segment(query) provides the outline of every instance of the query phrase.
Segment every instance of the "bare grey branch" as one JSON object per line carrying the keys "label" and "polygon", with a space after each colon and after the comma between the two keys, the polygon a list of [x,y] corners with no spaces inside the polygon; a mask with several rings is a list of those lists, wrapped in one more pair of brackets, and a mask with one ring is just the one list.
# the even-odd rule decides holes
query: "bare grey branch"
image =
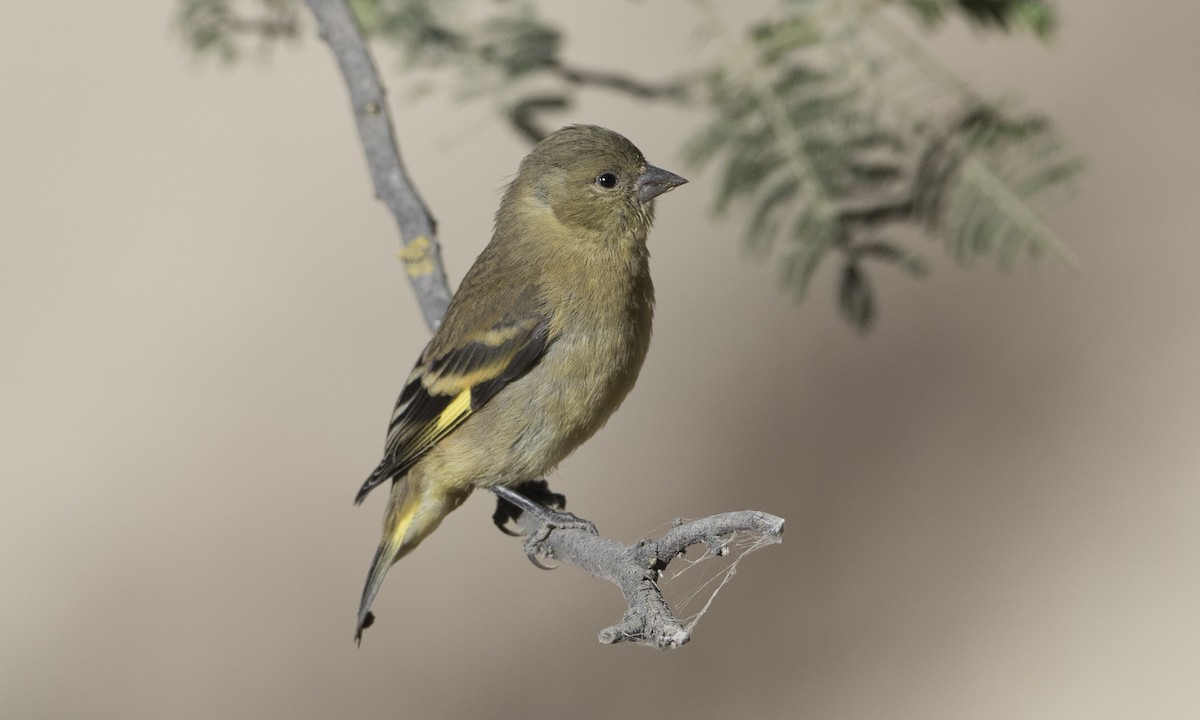
{"label": "bare grey branch", "polygon": [[541,520],[528,513],[523,513],[518,522],[539,554],[581,568],[594,576],[617,585],[623,593],[628,607],[620,622],[601,631],[598,639],[603,643],[633,642],[664,650],[677,648],[690,640],[690,631],[671,611],[656,582],[663,570],[689,547],[704,544],[716,554],[723,554],[722,538],[738,533],[748,534],[758,542],[781,543],[784,523],[782,518],[757,511],[740,511],[719,514],[687,522],[677,521],[677,525],[656,540],[646,540],[628,546],[580,528],[568,527],[545,529]]}
{"label": "bare grey branch", "polygon": [[405,262],[410,280],[427,324],[436,329],[451,298],[436,234],[436,222],[422,200],[404,168],[396,141],[383,86],[366,42],[348,4],[343,0],[306,0],[318,24],[321,36],[333,51],[349,92],[360,140],[364,150],[377,197],[386,204],[397,222],[403,241],[402,258]]}

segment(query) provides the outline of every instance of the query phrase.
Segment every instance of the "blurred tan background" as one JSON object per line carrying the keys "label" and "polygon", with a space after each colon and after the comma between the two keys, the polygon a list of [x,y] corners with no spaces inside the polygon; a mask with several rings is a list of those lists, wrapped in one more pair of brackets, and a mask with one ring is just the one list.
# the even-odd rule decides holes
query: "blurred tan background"
{"label": "blurred tan background", "polygon": [[[599,646],[594,636],[623,610],[617,591],[572,569],[538,572],[490,525],[491,497],[474,497],[388,579],[361,650],[352,641],[354,612],[378,531],[384,496],[354,509],[351,496],[376,461],[394,395],[427,337],[397,261],[395,229],[372,193],[332,56],[315,39],[232,71],[193,62],[169,28],[170,2],[3,3],[0,18],[0,718],[578,718],[1200,718],[1200,242],[1200,41],[1200,4],[1062,1],[1062,33],[1049,49],[1029,39],[984,39],[956,26],[934,43],[951,65],[988,91],[1015,93],[1051,113],[1090,167],[1074,200],[1048,218],[1083,260],[1077,273],[1056,267],[1004,276],[986,265],[964,272],[943,261],[923,284],[881,271],[881,323],[863,339],[836,318],[829,276],[796,308],[774,292],[774,268],[741,259],[737,223],[708,220],[711,179],[682,167],[675,149],[693,119],[595,94],[568,120],[601,123],[626,133],[657,163],[691,176],[692,183],[662,200],[652,246],[660,303],[654,344],[638,388],[608,427],[561,468],[553,484],[607,534],[630,542],[673,517],[756,507],[788,518],[784,543],[748,557],[681,652]],[[486,241],[499,190],[527,148],[485,110],[432,99],[412,108],[393,92],[405,159],[440,221],[449,272],[457,280]],[[568,53],[580,61],[618,48],[648,75],[688,65],[685,1],[554,7],[578,29]]]}

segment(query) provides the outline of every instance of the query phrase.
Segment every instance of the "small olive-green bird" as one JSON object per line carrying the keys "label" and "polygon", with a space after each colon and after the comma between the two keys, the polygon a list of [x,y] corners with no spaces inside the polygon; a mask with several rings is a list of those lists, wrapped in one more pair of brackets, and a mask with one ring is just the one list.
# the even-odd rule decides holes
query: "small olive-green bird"
{"label": "small olive-green bird", "polygon": [[356,504],[384,480],[393,480],[381,539],[361,598],[356,640],[369,622],[369,609],[391,565],[410,552],[477,488],[511,487],[544,476],[603,425],[631,390],[648,351],[654,302],[646,243],[657,197],[687,180],[647,163],[642,153],[624,136],[599,126],[576,125],[554,132],[534,147],[505,191],[495,221],[493,237],[464,278],[436,332],[410,375],[394,409],[382,461],[358,491]]}

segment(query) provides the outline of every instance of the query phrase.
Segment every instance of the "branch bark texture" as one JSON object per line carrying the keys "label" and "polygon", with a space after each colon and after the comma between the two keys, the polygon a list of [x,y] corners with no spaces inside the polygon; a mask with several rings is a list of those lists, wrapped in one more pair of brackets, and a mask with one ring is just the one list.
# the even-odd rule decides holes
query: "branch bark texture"
{"label": "branch bark texture", "polygon": [[[655,583],[664,568],[690,546],[704,544],[715,550],[722,548],[720,538],[736,533],[749,533],[761,541],[780,542],[784,520],[755,510],[720,514],[689,522],[680,521],[662,537],[628,546],[577,527],[546,525],[531,513],[523,513],[518,522],[528,537],[527,544],[543,556],[573,565],[619,586],[629,606],[620,622],[600,632],[599,638],[603,643],[635,642],[662,649],[677,648],[689,640],[689,632],[671,611]],[[404,168],[396,141],[382,83],[358,23],[345,0],[305,0],[318,24],[320,35],[332,49],[349,92],[358,131],[378,198],[388,206],[399,227],[403,243],[402,256],[427,325],[435,331],[452,297],[442,263],[435,222]]]}
{"label": "branch bark texture", "polygon": [[436,222],[417,192],[404,167],[395,137],[383,85],[361,30],[347,2],[343,0],[305,0],[318,24],[320,35],[328,44],[335,56],[349,94],[360,140],[364,150],[377,197],[388,206],[400,230],[403,246],[401,255],[426,323],[434,330],[439,325],[451,296],[436,235]]}
{"label": "branch bark texture", "polygon": [[690,639],[690,630],[671,611],[657,584],[657,580],[670,562],[694,545],[704,545],[717,556],[726,552],[722,538],[738,533],[750,535],[756,543],[777,543],[782,541],[784,519],[758,511],[741,511],[724,513],[692,521],[677,520],[673,528],[657,539],[626,545],[578,527],[547,527],[531,513],[523,513],[518,520],[533,549],[543,556],[576,566],[599,578],[618,585],[629,607],[620,622],[601,631],[598,639],[605,644],[632,642],[664,650],[678,648]]}

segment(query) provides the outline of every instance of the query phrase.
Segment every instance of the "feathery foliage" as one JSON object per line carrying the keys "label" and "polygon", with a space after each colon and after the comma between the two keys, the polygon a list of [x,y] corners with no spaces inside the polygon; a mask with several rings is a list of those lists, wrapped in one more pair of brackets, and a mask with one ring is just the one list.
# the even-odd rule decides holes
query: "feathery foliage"
{"label": "feathery foliage", "polygon": [[[781,0],[747,27],[720,19],[718,4],[695,0],[698,34],[717,44],[718,58],[683,76],[647,81],[624,74],[624,68],[580,68],[563,60],[563,30],[542,18],[533,0],[349,0],[367,34],[398,49],[415,91],[427,90],[430,77],[462,101],[490,101],[516,130],[533,142],[558,125],[547,118],[570,108],[580,92],[592,90],[620,93],[644,100],[685,104],[706,123],[683,147],[694,166],[715,168],[714,213],[737,212],[745,218],[745,244],[752,255],[777,261],[781,286],[798,301],[826,260],[837,265],[837,302],[846,320],[862,330],[871,326],[878,305],[870,278],[874,266],[889,265],[918,278],[928,273],[916,236],[937,239],[963,265],[991,256],[1002,268],[1052,255],[1071,262],[1071,253],[1039,217],[1039,208],[1079,170],[1079,161],[1064,157],[1050,122],[1034,114],[1019,114],[975,94],[891,19],[905,15],[932,29],[956,16],[988,32],[1022,30],[1046,39],[1058,24],[1051,0]],[[239,58],[249,43],[264,44],[298,35],[299,0],[178,0],[177,24],[195,52],[228,61]]]}
{"label": "feathery foliage", "polygon": [[[175,23],[185,40],[199,56],[214,57],[228,64],[240,59],[250,42],[257,42],[268,49],[273,41],[296,38],[298,30],[299,3],[295,0],[258,0],[241,3],[230,0],[177,0]],[[243,7],[249,5],[249,15]]]}
{"label": "feathery foliage", "polygon": [[[726,58],[706,78],[712,120],[684,149],[697,166],[717,165],[720,176],[713,209],[719,214],[736,204],[748,208],[747,245],[755,255],[779,255],[781,284],[797,299],[803,297],[823,260],[834,256],[841,265],[837,298],[844,317],[859,329],[871,326],[876,304],[868,274],[869,263],[884,263],[921,277],[927,268],[917,251],[900,241],[915,229],[944,241],[961,264],[991,254],[1007,269],[1023,256],[1034,260],[1050,252],[1069,260],[1069,252],[1031,207],[1041,194],[1061,184],[1078,169],[1078,161],[1061,159],[1049,121],[1035,116],[1013,117],[970,91],[866,3],[855,5],[814,1],[783,3],[777,15],[753,27],[744,40],[717,29],[728,45]],[[933,9],[950,3],[918,3],[932,20],[940,19]],[[985,15],[989,22],[1004,24],[1006,15]]]}

